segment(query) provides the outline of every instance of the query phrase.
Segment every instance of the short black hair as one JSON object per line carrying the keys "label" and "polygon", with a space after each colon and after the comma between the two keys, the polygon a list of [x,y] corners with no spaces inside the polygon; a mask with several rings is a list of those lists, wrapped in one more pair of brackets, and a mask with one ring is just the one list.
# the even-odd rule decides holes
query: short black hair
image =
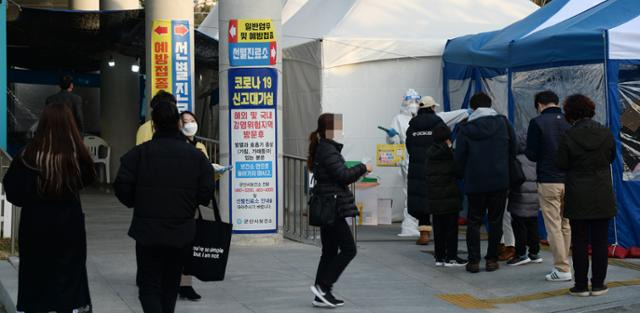
{"label": "short black hair", "polygon": [[163,131],[175,131],[179,130],[179,122],[180,116],[176,104],[169,101],[159,101],[155,106],[152,115],[153,124],[156,130]]}
{"label": "short black hair", "polygon": [[491,99],[486,93],[482,92],[478,92],[471,97],[470,101],[470,105],[471,109],[476,110],[476,109],[481,107],[486,108],[490,108],[492,104],[492,100]]}
{"label": "short black hair", "polygon": [[59,86],[62,90],[66,90],[70,88],[73,83],[73,77],[69,75],[63,75],[65,76],[61,76],[59,80]]}
{"label": "short black hair", "polygon": [[176,105],[177,101],[174,95],[170,93],[163,90],[159,90],[154,96],[151,101],[150,104],[151,109],[155,109],[156,105],[161,102],[170,102]]}
{"label": "short black hair", "polygon": [[446,141],[451,139],[451,130],[446,126],[439,126],[432,131],[432,135],[435,142],[438,143],[442,143]]}
{"label": "short black hair", "polygon": [[537,93],[535,96],[534,103],[535,108],[538,109],[538,104],[548,105],[552,103],[557,105],[558,103],[559,105],[559,97],[553,92],[548,90]]}
{"label": "short black hair", "polygon": [[566,98],[564,102],[564,106],[565,116],[568,122],[573,122],[587,118],[592,118],[595,116],[595,112],[596,104],[588,97],[581,94],[575,94]]}

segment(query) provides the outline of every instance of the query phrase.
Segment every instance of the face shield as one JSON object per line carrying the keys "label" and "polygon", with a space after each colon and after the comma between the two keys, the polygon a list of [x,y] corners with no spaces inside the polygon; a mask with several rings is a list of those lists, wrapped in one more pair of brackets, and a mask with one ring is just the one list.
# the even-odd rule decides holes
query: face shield
{"label": "face shield", "polygon": [[402,110],[413,115],[416,115],[418,110],[418,102],[420,98],[420,95],[413,89],[409,89],[405,94],[402,104]]}

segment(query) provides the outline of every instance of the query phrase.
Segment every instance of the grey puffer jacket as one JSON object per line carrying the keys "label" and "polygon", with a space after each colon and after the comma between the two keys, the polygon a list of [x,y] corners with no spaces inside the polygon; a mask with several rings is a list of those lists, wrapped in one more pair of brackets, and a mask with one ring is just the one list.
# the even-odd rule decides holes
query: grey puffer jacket
{"label": "grey puffer jacket", "polygon": [[536,163],[532,162],[523,154],[518,154],[516,158],[520,163],[526,178],[526,180],[522,185],[515,189],[510,190],[509,196],[508,209],[511,214],[520,217],[537,217],[540,208],[537,190],[537,186]]}

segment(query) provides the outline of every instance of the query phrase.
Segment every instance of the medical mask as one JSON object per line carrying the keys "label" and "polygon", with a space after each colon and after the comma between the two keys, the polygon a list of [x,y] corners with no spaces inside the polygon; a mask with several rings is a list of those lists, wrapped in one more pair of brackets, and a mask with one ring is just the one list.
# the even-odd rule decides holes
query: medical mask
{"label": "medical mask", "polygon": [[419,107],[417,103],[413,102],[409,104],[408,107],[409,112],[413,115],[416,115],[418,111]]}
{"label": "medical mask", "polygon": [[194,122],[189,122],[191,123],[185,123],[182,129],[182,133],[186,136],[188,137],[195,136],[195,135],[197,132],[198,128],[198,124]]}

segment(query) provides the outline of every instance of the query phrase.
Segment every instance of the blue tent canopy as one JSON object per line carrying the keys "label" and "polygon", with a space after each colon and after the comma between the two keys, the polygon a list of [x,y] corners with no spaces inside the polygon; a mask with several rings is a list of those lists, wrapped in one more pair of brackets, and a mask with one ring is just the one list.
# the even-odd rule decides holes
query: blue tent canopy
{"label": "blue tent canopy", "polygon": [[524,19],[501,30],[456,38],[449,41],[443,54],[444,68],[443,94],[445,109],[454,109],[467,107],[470,95],[477,91],[485,91],[493,100],[495,109],[508,116],[514,124],[517,131],[526,131],[529,120],[537,115],[533,103],[533,94],[543,90],[553,90],[562,97],[575,93],[583,93],[598,102],[595,119],[609,127],[617,139],[618,157],[612,168],[614,184],[619,212],[611,227],[610,241],[626,247],[640,246],[640,42],[640,0],[555,0],[550,4],[540,9]]}

